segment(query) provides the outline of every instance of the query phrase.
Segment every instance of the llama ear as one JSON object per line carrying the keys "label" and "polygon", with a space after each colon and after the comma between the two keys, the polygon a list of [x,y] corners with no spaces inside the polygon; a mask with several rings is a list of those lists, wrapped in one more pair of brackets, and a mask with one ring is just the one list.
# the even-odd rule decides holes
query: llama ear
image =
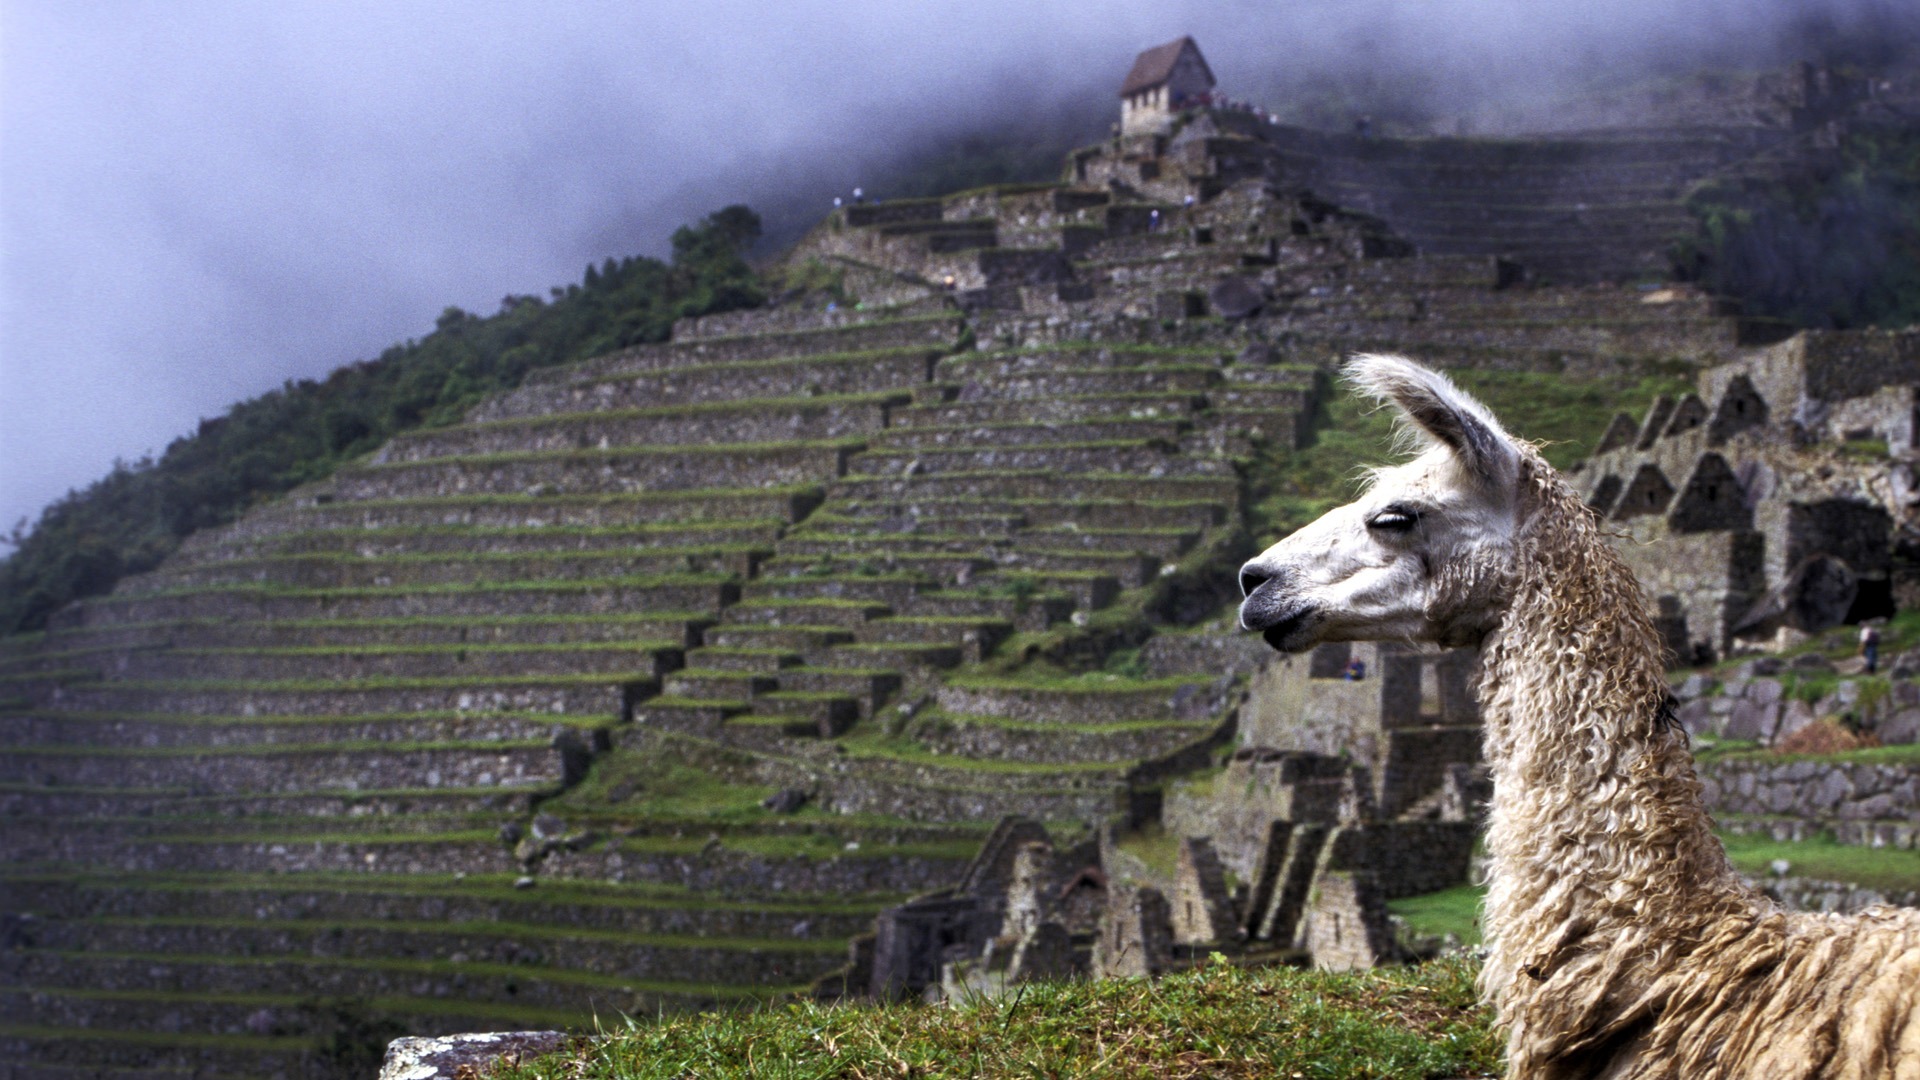
{"label": "llama ear", "polygon": [[1485,407],[1455,386],[1446,376],[1402,357],[1382,355],[1358,355],[1347,363],[1344,374],[1364,395],[1394,405],[1420,437],[1447,446],[1471,473],[1493,484],[1511,481],[1518,457],[1511,439]]}

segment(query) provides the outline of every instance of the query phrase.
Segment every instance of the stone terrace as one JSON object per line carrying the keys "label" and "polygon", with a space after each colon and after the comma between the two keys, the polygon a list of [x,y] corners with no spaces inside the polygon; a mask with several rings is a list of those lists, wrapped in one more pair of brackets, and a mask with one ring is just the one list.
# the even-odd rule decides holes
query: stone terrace
{"label": "stone terrace", "polygon": [[[881,906],[953,881],[997,818],[1019,813],[1071,832],[1150,818],[1169,779],[1209,767],[1233,739],[1242,684],[1201,663],[1139,679],[1096,670],[1194,595],[1208,598],[1245,553],[1245,467],[1301,438],[1330,360],[1354,346],[1412,348],[1448,362],[1601,375],[1709,356],[1731,346],[1734,325],[1692,292],[1522,286],[1491,256],[1419,257],[1380,220],[1256,178],[1224,183],[1215,169],[1194,204],[1121,190],[1045,185],[843,209],[798,247],[880,304],[805,302],[681,323],[673,339],[548,371],[476,408],[462,425],[407,434],[334,477],[187,543],[164,567],[62,612],[45,635],[0,644],[0,801],[11,821],[0,903],[7,912],[4,1055],[37,1076],[269,1074],[309,1051],[328,999],[352,998],[418,1032],[585,1024],[597,1011],[703,1007],[803,988],[846,961],[849,940]],[[1032,676],[1026,658],[1043,656],[1080,675]]]}
{"label": "stone terrace", "polygon": [[[965,864],[972,830],[922,830],[915,854],[872,834],[856,822],[698,836],[573,827],[532,807],[581,782],[633,706],[699,678],[706,634],[779,555],[778,541],[919,391],[964,329],[956,313],[938,308],[780,332],[717,334],[618,353],[542,378],[479,407],[465,424],[405,436],[323,484],[190,543],[162,568],[65,612],[37,644],[0,653],[8,707],[0,716],[0,800],[16,822],[42,822],[7,844],[9,1059],[45,1062],[50,1076],[132,1064],[254,1076],[303,1051],[326,999],[349,995],[419,1031],[587,1023],[595,1012],[698,1008],[804,986],[844,961],[847,939],[883,902],[923,888]],[[814,673],[805,694],[851,688],[877,702],[900,678],[862,670],[900,659],[877,651]],[[162,1052],[143,1034],[169,1030],[183,1033]],[[560,884],[573,875],[618,885]]]}

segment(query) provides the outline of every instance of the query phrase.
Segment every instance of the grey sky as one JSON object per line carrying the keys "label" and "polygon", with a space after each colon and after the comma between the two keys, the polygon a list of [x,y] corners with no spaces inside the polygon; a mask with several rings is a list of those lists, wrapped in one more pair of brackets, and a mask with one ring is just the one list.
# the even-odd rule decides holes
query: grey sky
{"label": "grey sky", "polygon": [[1546,5],[1533,0],[1325,0],[1310,3],[979,0],[917,4],[887,2],[519,3],[317,0],[168,3],[0,0],[0,530],[103,474],[115,458],[134,459],[287,378],[312,377],[427,332],[448,303],[490,313],[504,293],[544,293],[607,256],[662,252],[671,229],[732,201],[755,204],[807,162],[809,183],[849,187],[900,147],[1011,109],[1052,107],[1069,96],[1111,96],[1135,51],[1188,32],[1197,36],[1227,90],[1253,96],[1302,81],[1372,75],[1466,98],[1542,91],[1548,74],[1624,67],[1627,57],[1773,58],[1790,39],[1790,10],[1817,6],[1844,23],[1897,7],[1880,0],[1697,0],[1685,6],[1642,0]]}

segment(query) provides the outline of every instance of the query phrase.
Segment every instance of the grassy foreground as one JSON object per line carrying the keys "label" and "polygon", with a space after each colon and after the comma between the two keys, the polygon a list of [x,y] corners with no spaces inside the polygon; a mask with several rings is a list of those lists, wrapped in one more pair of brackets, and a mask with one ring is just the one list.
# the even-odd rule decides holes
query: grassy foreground
{"label": "grassy foreground", "polygon": [[1249,971],[1216,963],[1154,982],[1137,979],[1030,985],[1007,997],[948,1006],[783,1004],[756,1011],[640,1020],[574,1051],[488,1072],[492,1080],[619,1080],[752,1077],[758,1080],[1002,1077],[1442,1078],[1498,1076],[1499,1044],[1475,995],[1473,961],[1446,959],[1415,967],[1340,974],[1273,968]]}

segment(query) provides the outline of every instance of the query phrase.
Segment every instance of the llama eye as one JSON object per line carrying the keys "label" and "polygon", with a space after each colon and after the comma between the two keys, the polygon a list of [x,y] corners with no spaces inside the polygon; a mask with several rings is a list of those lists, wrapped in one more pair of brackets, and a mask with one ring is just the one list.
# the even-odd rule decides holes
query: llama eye
{"label": "llama eye", "polygon": [[1419,522],[1418,514],[1410,509],[1396,506],[1384,509],[1368,520],[1366,525],[1371,529],[1392,532],[1408,532]]}

